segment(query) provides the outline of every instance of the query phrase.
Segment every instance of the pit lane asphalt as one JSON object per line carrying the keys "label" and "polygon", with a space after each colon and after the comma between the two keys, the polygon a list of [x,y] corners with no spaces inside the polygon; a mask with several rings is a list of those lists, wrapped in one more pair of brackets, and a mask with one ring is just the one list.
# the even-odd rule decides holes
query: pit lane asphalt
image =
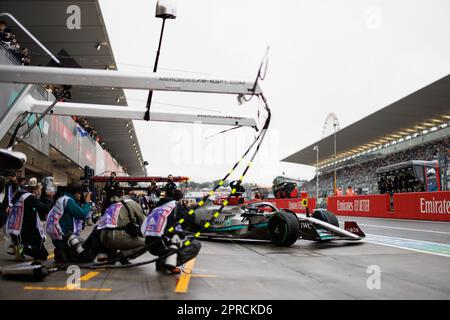
{"label": "pit lane asphalt", "polygon": [[[61,272],[55,273],[42,282],[27,283],[0,279],[0,299],[228,299],[450,299],[450,250],[450,223],[346,217],[339,217],[339,221],[352,220],[357,221],[368,236],[365,242],[339,242],[317,243],[300,240],[290,248],[280,248],[264,242],[219,240],[201,242],[203,247],[192,269],[181,276],[162,275],[156,272],[153,264],[130,269],[114,270],[82,270],[81,290],[69,290],[65,287],[68,274]],[[368,266],[377,265],[381,271],[381,289],[367,289]],[[0,267],[15,263],[6,253],[5,241],[0,240]],[[423,251],[411,250],[409,239],[415,240]],[[153,257],[147,254],[136,260],[145,260]],[[440,251],[436,253],[436,245]]]}

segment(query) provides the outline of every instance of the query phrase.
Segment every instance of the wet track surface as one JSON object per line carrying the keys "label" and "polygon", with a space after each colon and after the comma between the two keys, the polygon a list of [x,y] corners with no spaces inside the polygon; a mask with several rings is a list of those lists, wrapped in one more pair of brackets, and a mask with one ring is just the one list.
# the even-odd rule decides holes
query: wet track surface
{"label": "wet track surface", "polygon": [[[341,223],[345,220],[356,220],[367,235],[367,240],[360,242],[339,242],[317,243],[300,240],[290,248],[280,248],[264,242],[219,240],[201,242],[203,247],[198,257],[187,264],[182,276],[164,275],[156,272],[153,264],[130,269],[112,270],[82,270],[81,290],[70,290],[65,287],[68,274],[61,272],[53,274],[42,282],[27,283],[0,279],[0,299],[229,299],[450,299],[450,223],[363,218],[339,217]],[[372,290],[367,289],[368,266],[379,266],[381,273],[381,288]],[[0,239],[0,266],[16,263],[6,253],[5,242]],[[137,260],[146,260],[153,257],[147,254]]]}

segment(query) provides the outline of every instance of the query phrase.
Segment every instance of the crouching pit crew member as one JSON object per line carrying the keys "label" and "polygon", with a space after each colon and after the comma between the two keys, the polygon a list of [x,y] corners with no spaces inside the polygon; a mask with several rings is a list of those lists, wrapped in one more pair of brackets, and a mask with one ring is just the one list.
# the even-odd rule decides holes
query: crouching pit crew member
{"label": "crouching pit crew member", "polygon": [[44,228],[41,223],[41,220],[45,221],[46,216],[52,206],[52,200],[50,195],[46,194],[41,197],[41,187],[36,178],[30,178],[26,187],[17,191],[12,199],[12,207],[6,225],[6,232],[11,238],[13,245],[13,250],[12,254],[15,254],[17,260],[21,261],[25,259],[25,255],[30,256],[35,260],[39,260],[43,261],[47,260],[48,252],[44,246],[45,236]]}
{"label": "crouching pit crew member", "polygon": [[55,204],[48,214],[46,224],[46,232],[50,237],[55,248],[54,252],[56,263],[64,263],[71,262],[75,263],[84,262],[91,262],[95,257],[83,247],[83,239],[81,239],[80,234],[82,227],[83,221],[89,217],[91,207],[89,203],[91,194],[89,192],[83,202],[81,202],[82,194],[82,186],[77,184],[72,184],[65,188],[60,186],[58,189],[57,199]]}
{"label": "crouching pit crew member", "polygon": [[[152,255],[163,257],[175,251],[178,252],[169,256],[165,259],[158,260],[155,270],[168,273],[177,274],[181,272],[179,266],[196,257],[200,251],[201,245],[197,239],[190,240],[190,245],[186,246],[182,244],[187,240],[186,234],[177,223],[180,219],[184,219],[186,224],[193,225],[193,221],[194,217],[188,214],[188,208],[180,201],[183,195],[181,191],[176,189],[169,192],[166,197],[160,200],[152,211],[148,215],[142,225],[142,233],[145,238],[145,243]],[[173,232],[169,232],[172,228]]]}
{"label": "crouching pit crew member", "polygon": [[111,205],[107,208],[89,237],[86,240],[86,248],[90,248],[92,252],[97,253],[97,260],[100,261],[119,259],[122,264],[128,264],[127,256],[131,256],[139,251],[145,246],[145,241],[141,233],[141,226],[145,218],[145,215],[140,205],[135,201],[124,196],[122,190],[116,189],[111,199]]}

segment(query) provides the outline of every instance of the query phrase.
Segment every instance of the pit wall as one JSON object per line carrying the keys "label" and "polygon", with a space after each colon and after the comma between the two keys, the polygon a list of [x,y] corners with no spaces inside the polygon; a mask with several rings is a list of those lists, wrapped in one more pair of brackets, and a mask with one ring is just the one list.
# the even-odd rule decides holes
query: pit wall
{"label": "pit wall", "polygon": [[346,196],[332,197],[328,197],[327,202],[327,209],[338,215],[365,217],[402,219],[424,220],[435,221],[446,221],[450,222],[450,191],[443,191],[439,192],[401,193],[392,195],[393,206],[391,211],[391,198],[389,194],[375,195]]}

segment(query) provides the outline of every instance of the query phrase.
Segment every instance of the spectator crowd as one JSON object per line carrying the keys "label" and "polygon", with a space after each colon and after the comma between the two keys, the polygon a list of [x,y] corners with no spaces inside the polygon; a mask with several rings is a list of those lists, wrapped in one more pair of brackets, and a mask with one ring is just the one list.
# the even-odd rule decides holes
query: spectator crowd
{"label": "spectator crowd", "polygon": [[4,20],[0,20],[0,44],[7,50],[17,59],[20,64],[25,65],[31,65],[31,57],[29,48],[22,47],[20,42],[16,38],[16,37],[8,27],[6,22]]}
{"label": "spectator crowd", "polygon": [[[450,137],[441,140],[421,145],[405,150],[380,157],[368,159],[363,157],[358,161],[338,167],[336,175],[337,177],[336,186],[345,189],[349,186],[352,186],[355,193],[371,194],[380,193],[377,177],[377,169],[382,167],[412,160],[438,160],[442,169],[448,165],[448,152],[450,148]],[[333,168],[319,175],[319,197],[324,197],[333,194],[333,187],[334,173]],[[302,189],[315,196],[316,184],[316,177],[314,179],[304,184]],[[394,190],[402,190],[400,180],[399,187]]]}
{"label": "spectator crowd", "polygon": [[72,119],[79,125],[81,129],[85,131],[86,135],[88,135],[99,143],[102,148],[105,148],[105,143],[102,138],[98,133],[86,119],[81,117],[73,116],[72,115]]}

